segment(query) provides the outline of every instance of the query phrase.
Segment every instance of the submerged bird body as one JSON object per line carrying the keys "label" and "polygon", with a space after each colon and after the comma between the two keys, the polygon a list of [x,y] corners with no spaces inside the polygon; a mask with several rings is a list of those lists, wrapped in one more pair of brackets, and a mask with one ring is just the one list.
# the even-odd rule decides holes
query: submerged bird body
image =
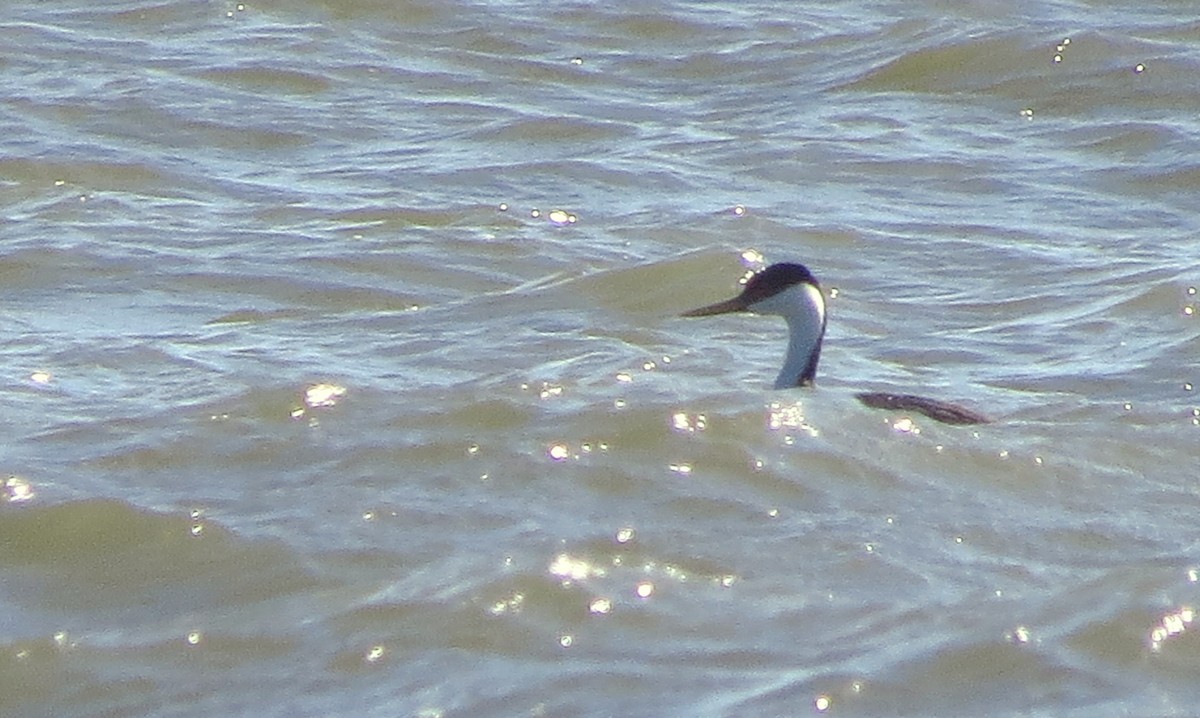
{"label": "submerged bird body", "polygon": [[[735,312],[778,315],[786,320],[789,331],[789,343],[783,366],[774,384],[775,389],[813,385],[827,320],[824,296],[816,279],[804,265],[796,263],[776,263],[751,276],[738,297],[683,313],[684,317],[700,317]],[[988,417],[961,406],[911,394],[859,393],[856,397],[866,405],[875,408],[916,411],[941,422],[952,424],[976,424],[990,422]]]}

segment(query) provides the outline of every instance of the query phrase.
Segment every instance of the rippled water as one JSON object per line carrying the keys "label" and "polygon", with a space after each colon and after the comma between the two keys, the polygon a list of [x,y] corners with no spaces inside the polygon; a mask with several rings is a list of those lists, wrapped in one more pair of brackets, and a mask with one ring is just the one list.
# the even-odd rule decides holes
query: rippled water
{"label": "rippled water", "polygon": [[[1190,3],[653,3],[131,2],[10,4],[1,23],[0,288],[4,309],[0,534],[0,713],[6,716],[396,715],[1192,715],[1199,700],[1194,606],[1200,601],[1199,372],[1200,26]],[[746,269],[781,260],[807,262],[830,297],[830,325],[817,389],[770,392],[785,340],[781,321],[745,315],[681,320],[679,312],[730,296]],[[998,417],[993,425],[957,428],[858,405],[854,391],[912,391],[959,401]]]}

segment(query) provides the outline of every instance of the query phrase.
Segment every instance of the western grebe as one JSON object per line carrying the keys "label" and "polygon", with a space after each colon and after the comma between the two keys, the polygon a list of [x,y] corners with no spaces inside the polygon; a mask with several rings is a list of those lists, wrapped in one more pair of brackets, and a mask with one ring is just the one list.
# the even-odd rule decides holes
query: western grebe
{"label": "western grebe", "polygon": [[[751,276],[740,294],[734,298],[686,312],[681,316],[698,317],[735,312],[745,312],[782,316],[788,325],[789,341],[783,367],[774,383],[774,389],[811,386],[814,382],[827,320],[824,296],[815,277],[804,265],[796,263],[776,263]],[[903,411],[916,411],[938,421],[950,424],[977,424],[991,422],[989,418],[977,412],[958,405],[909,394],[873,393],[857,393],[856,398],[869,407]]]}

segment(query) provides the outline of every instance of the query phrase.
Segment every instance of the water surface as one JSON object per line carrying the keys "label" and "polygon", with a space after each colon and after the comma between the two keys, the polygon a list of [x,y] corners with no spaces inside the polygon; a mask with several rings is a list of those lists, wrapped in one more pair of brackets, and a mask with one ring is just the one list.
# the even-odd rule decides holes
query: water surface
{"label": "water surface", "polygon": [[[0,24],[3,366],[0,467],[0,714],[18,716],[1189,715],[1197,704],[1198,496],[1200,264],[1199,37],[1190,4],[849,2],[827,4],[659,2],[639,5],[385,2],[129,3],[14,3]],[[773,261],[806,262],[829,296],[830,324],[816,389],[770,392],[785,340],[781,321],[744,315],[687,321],[678,313],[732,295],[743,272]],[[952,427],[858,405],[854,391],[923,392],[996,415],[988,426]]]}

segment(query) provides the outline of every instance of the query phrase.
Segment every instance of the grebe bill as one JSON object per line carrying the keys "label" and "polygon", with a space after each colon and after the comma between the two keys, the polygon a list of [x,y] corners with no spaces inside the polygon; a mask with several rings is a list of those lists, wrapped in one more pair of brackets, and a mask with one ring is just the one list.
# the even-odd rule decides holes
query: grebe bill
{"label": "grebe bill", "polygon": [[[788,325],[789,341],[783,367],[774,383],[774,389],[811,386],[814,382],[827,320],[824,296],[815,277],[804,265],[796,263],[776,263],[751,276],[740,294],[732,299],[685,312],[683,317],[700,317],[736,312],[744,312],[782,316]],[[916,395],[866,392],[856,394],[857,398],[868,407],[902,411],[915,411],[946,424],[977,424],[991,422],[987,416],[958,405]]]}

